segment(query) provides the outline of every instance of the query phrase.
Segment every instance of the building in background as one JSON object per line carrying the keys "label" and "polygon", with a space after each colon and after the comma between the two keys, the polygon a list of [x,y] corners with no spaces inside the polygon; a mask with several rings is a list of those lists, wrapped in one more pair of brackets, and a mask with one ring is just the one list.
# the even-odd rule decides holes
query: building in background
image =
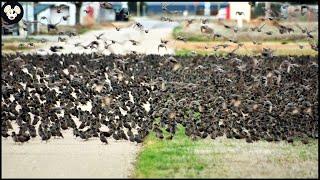
{"label": "building in background", "polygon": [[[46,17],[50,19],[51,23],[56,23],[60,21],[62,16],[64,16],[68,15],[69,17],[67,21],[63,21],[59,24],[63,25],[67,25],[72,26],[76,24],[76,17],[75,19],[76,13],[76,7],[74,3],[68,2],[39,2],[35,7],[35,16],[36,14],[38,20],[42,22],[47,22],[42,20],[41,21],[41,17]],[[80,22],[83,23],[82,17],[87,15],[84,11],[86,8],[86,4],[88,4],[84,2],[81,8],[80,15]],[[95,3],[91,3],[95,11],[99,5],[95,5]],[[61,7],[61,13],[57,13],[57,7]],[[97,15],[97,14],[98,13],[94,14]]]}
{"label": "building in background", "polygon": [[113,6],[113,10],[108,10],[101,8],[99,8],[99,14],[97,18],[97,20],[99,23],[103,23],[113,21],[117,20],[116,19],[116,12],[121,12],[119,11],[123,8],[128,8],[128,3],[126,2],[111,2]]}
{"label": "building in background", "polygon": [[[217,15],[219,10],[219,9],[224,8],[228,6],[228,2],[165,2],[169,5],[167,7],[169,11],[186,11],[188,15]],[[162,3],[164,2],[146,2],[147,7],[146,8],[146,15],[161,15],[162,13]]]}
{"label": "building in background", "polygon": [[[71,26],[76,25],[75,14],[76,16],[76,8],[74,3],[70,2],[42,2],[38,4],[41,6],[41,10],[37,11],[37,15],[39,20],[42,16],[45,16],[51,19],[52,23],[57,22],[59,22],[61,17],[64,15],[68,15],[70,16],[68,20],[60,24],[63,25],[67,25]],[[86,20],[88,16],[92,17],[94,21],[94,23],[99,23],[109,21],[114,21],[115,19],[115,11],[120,11],[121,8],[126,7],[127,7],[127,2],[111,2],[113,5],[113,9],[108,9],[100,8],[100,3],[98,2],[83,2],[80,12],[80,23],[82,24],[86,24]],[[62,13],[58,14],[56,11],[56,7],[61,6],[62,4],[62,9],[63,15]],[[86,14],[85,10],[90,10],[90,12]],[[45,9],[42,8],[45,7]]]}

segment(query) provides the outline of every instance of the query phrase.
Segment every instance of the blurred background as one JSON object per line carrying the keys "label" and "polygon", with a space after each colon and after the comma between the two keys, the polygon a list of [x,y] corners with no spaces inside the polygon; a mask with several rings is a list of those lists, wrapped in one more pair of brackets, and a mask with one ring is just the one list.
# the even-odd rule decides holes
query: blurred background
{"label": "blurred background", "polygon": [[[59,22],[61,15],[57,16],[56,8],[61,8],[63,15],[68,15],[69,17],[67,21],[63,21],[60,25],[65,26],[79,26],[92,27],[96,25],[102,25],[107,22],[118,21],[127,21],[133,17],[142,17],[159,18],[162,14],[162,2],[142,2],[111,2],[113,6],[113,9],[105,9],[100,7],[98,2],[21,2],[25,11],[23,19],[29,21],[40,20],[40,18],[44,16],[50,19],[52,23]],[[238,18],[235,12],[240,11],[244,12],[243,19],[249,22],[266,15],[263,8],[267,6],[274,10],[280,12],[282,11],[280,2],[254,2],[250,5],[246,2],[168,2],[168,10],[173,11],[180,12],[181,15],[176,15],[174,20],[180,20],[200,16],[205,16],[214,19],[235,20]],[[21,23],[17,24],[18,28],[14,31],[6,31],[6,29],[2,29],[3,35],[12,35],[16,36],[30,34],[41,34],[45,33],[45,26],[41,28],[41,25],[35,24],[30,25],[28,32],[24,32]],[[289,6],[286,10],[286,13],[290,13],[303,4],[299,1],[288,2]],[[294,20],[309,22],[312,21],[318,21],[318,17],[310,14],[308,15]],[[317,1],[308,1],[303,3],[318,11],[318,6]],[[129,18],[122,18],[121,13],[126,13],[130,14]],[[289,22],[292,19],[288,19]]]}
{"label": "blurred background", "polygon": [[[276,54],[289,54],[293,55],[318,54],[310,47],[317,47],[318,37],[318,1],[264,2],[147,2],[140,1],[136,2],[104,2],[110,5],[109,9],[102,6],[103,2],[83,2],[79,1],[65,2],[37,2],[21,2],[24,9],[23,21],[9,28],[2,28],[2,49],[14,52],[18,50],[25,51],[36,50],[40,48],[48,49],[51,45],[65,45],[63,52],[92,52],[91,49],[73,48],[78,44],[85,46],[100,34],[104,35],[104,40],[111,39],[121,43],[132,39],[139,42],[139,46],[133,46],[128,43],[114,45],[107,50],[101,45],[96,51],[110,53],[129,53],[133,51],[149,54],[160,54],[221,53],[230,52],[237,48],[237,44],[232,42],[240,42],[244,45],[236,51],[240,54],[256,54],[267,48],[273,49]],[[201,29],[204,19],[208,20],[205,26],[214,31],[205,34]],[[159,50],[158,46],[162,38],[169,41],[165,49]],[[280,33],[281,27],[289,28],[293,30],[286,33]],[[58,24],[56,28],[48,30],[48,24]],[[213,34],[220,34],[223,38],[215,38]],[[137,28],[137,23],[142,25],[142,29]],[[227,48],[214,49],[222,45]],[[260,27],[260,31],[252,30]],[[64,21],[61,17],[67,17]],[[70,36],[71,32],[76,36]]]}

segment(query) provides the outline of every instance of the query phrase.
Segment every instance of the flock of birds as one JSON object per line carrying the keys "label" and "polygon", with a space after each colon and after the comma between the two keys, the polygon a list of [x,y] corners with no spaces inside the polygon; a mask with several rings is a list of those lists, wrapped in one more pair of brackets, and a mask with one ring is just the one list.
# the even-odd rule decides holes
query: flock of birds
{"label": "flock of birds", "polygon": [[[16,143],[23,143],[39,135],[44,142],[53,137],[63,137],[63,130],[72,129],[75,137],[85,141],[92,138],[99,138],[104,143],[108,143],[108,138],[141,143],[152,130],[159,139],[173,139],[179,124],[185,127],[185,134],[193,139],[210,137],[214,139],[225,134],[227,138],[245,139],[249,143],[259,140],[276,141],[285,140],[291,143],[297,138],[301,138],[303,143],[308,143],[308,138],[318,138],[318,65],[316,57],[276,57],[269,58],[261,56],[239,58],[234,55],[223,57],[208,56],[202,57],[177,58],[170,56],[148,55],[119,55],[101,56],[97,54],[25,55],[3,55],[2,60],[4,69],[2,83],[2,138],[11,136]],[[18,124],[18,132],[14,129],[12,123]],[[90,108],[84,109],[84,104]],[[164,131],[168,132],[165,138]]]}
{"label": "flock of birds", "polygon": [[[318,138],[318,63],[316,57],[303,56],[299,57],[278,57],[273,55],[271,49],[264,49],[261,54],[249,57],[236,56],[235,51],[244,44],[235,40],[229,40],[239,46],[225,56],[197,56],[182,58],[172,56],[144,55],[134,52],[128,55],[114,55],[104,56],[96,53],[88,54],[54,54],[49,55],[33,54],[2,54],[2,65],[5,69],[2,73],[2,137],[7,138],[11,136],[15,143],[24,143],[38,136],[45,142],[53,138],[63,138],[63,130],[72,129],[74,137],[85,141],[94,138],[99,138],[102,143],[108,144],[108,138],[141,143],[151,131],[160,139],[172,140],[179,125],[185,127],[185,134],[194,140],[209,137],[213,139],[224,135],[228,138],[245,139],[249,143],[260,140],[273,141],[287,140],[290,144],[298,137],[304,144],[308,144],[308,138]],[[87,45],[78,43],[73,46],[87,49],[96,49],[102,41],[106,49],[113,44],[122,42],[103,38],[103,34],[99,34]],[[217,38],[223,37],[208,26],[208,19],[201,19],[201,32],[210,34]],[[274,22],[279,29],[279,33],[290,33],[294,29],[277,23],[276,18],[286,18],[278,15],[264,20]],[[133,27],[144,33],[149,32],[141,23],[135,22]],[[314,38],[309,29],[300,28],[309,40]],[[55,29],[59,23],[53,24],[46,18],[40,19],[47,19],[48,30]],[[168,11],[167,6],[164,2],[163,11],[167,14],[178,14],[178,11]],[[158,49],[165,48],[169,41],[161,39]],[[55,52],[62,50],[63,46],[51,46],[50,51]],[[236,33],[237,29],[221,22],[225,28],[230,29]],[[260,32],[264,25],[251,28],[251,30]],[[131,45],[139,45],[138,41],[129,38]],[[100,3],[104,8],[112,8],[112,4]],[[71,32],[62,32],[70,37],[78,35]],[[171,21],[170,17],[163,16],[160,20]],[[311,48],[318,51],[318,45],[311,44]],[[223,44],[213,48],[217,49],[228,46]],[[60,35],[58,41],[67,41]],[[188,27],[194,20],[187,20]],[[186,41],[185,36],[176,39]],[[18,126],[17,133],[12,123]],[[69,17],[62,16],[61,22]],[[301,8],[301,12],[305,12],[305,8]],[[121,29],[115,26],[116,31]]]}
{"label": "flock of birds", "polygon": [[[295,32],[299,31],[308,42],[310,46],[314,51],[318,51],[318,43],[317,39],[313,33],[318,33],[317,26],[313,29],[309,29],[308,27],[303,27],[297,23],[292,23],[295,25],[287,25],[280,21],[286,20],[290,17],[293,18],[302,17],[306,16],[307,12],[313,15],[313,16],[317,16],[317,12],[313,9],[305,5],[301,5],[301,7],[293,10],[293,13],[287,13],[289,5],[287,4],[283,4],[280,8],[280,12],[263,7],[264,12],[267,16],[256,19],[259,21],[259,25],[249,27],[249,33],[248,35],[254,45],[260,46],[264,43],[258,41],[251,37],[250,33],[254,33],[256,32],[261,34],[261,36],[272,36],[277,32],[282,35],[287,34],[291,34]],[[217,40],[222,40],[226,42],[234,43],[236,47],[228,53],[233,53],[242,47],[242,48],[246,48],[243,42],[239,41],[237,38],[237,33],[241,31],[237,25],[229,25],[224,23],[222,19],[218,19],[215,25],[224,27],[228,31],[225,35],[215,31],[214,27],[209,25],[210,20],[207,18],[201,18],[200,21],[200,32],[208,37],[214,41]],[[213,52],[224,48],[231,47],[231,44],[223,43],[225,44],[219,44],[212,47]],[[262,48],[262,54],[268,55],[272,55],[275,49],[267,48]],[[191,24],[195,23],[197,19],[187,19],[184,28],[189,28]],[[167,17],[161,17],[161,20],[166,21],[172,22],[173,20]],[[177,39],[186,42],[187,38],[182,36],[178,36]],[[236,15],[240,16],[244,15],[244,12],[238,11],[237,10]],[[301,49],[307,47],[295,42],[299,47]],[[284,39],[280,44],[284,44],[289,43]],[[274,27],[277,31],[276,32],[271,30],[270,27]],[[266,25],[270,25],[268,29],[264,31]],[[210,49],[206,44],[203,48]],[[231,37],[228,35],[232,35]]]}

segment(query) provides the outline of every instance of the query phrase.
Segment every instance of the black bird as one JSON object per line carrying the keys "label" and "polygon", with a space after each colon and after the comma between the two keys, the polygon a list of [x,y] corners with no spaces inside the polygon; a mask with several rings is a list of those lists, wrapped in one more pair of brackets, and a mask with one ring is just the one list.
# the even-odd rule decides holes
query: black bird
{"label": "black bird", "polygon": [[243,15],[244,13],[245,12],[241,12],[237,11],[236,14],[237,15]]}
{"label": "black bird", "polygon": [[7,132],[3,132],[2,130],[2,137],[6,138],[10,136]]}
{"label": "black bird", "polygon": [[29,132],[31,137],[34,138],[37,136],[36,129],[33,125],[29,125],[28,128],[29,128]]}
{"label": "black bird", "polygon": [[135,136],[134,135],[130,136],[128,134],[130,142],[135,142]]}
{"label": "black bird", "polygon": [[127,132],[128,137],[134,136],[132,131],[131,130],[130,128]]}
{"label": "black bird", "polygon": [[178,35],[177,40],[180,40],[186,42],[187,39],[185,37],[179,36]]}
{"label": "black bird", "polygon": [[19,142],[23,143],[28,141],[30,138],[30,136],[26,135],[19,135],[18,133],[18,135],[14,132],[12,132],[12,135],[11,135],[13,139],[15,142]]}
{"label": "black bird", "polygon": [[120,140],[120,138],[117,133],[113,133],[112,137],[116,140]]}
{"label": "black bird", "polygon": [[158,139],[163,139],[164,137],[164,136],[161,130],[157,131],[156,132],[156,137],[160,138]]}
{"label": "black bird", "polygon": [[137,133],[134,137],[135,142],[140,143],[144,142],[143,141],[140,135],[138,134]]}
{"label": "black bird", "polygon": [[109,137],[114,133],[110,130],[105,132],[104,131],[100,131],[100,133],[102,133],[105,137]]}
{"label": "black bird", "polygon": [[170,41],[166,40],[161,39],[161,43],[164,44],[166,44]]}
{"label": "black bird", "polygon": [[81,136],[80,135],[80,133],[78,129],[76,128],[74,128],[73,131],[73,135],[77,137]]}
{"label": "black bird", "polygon": [[37,124],[39,121],[40,120],[38,116],[35,116],[33,122],[32,120],[32,124],[33,126],[37,125]]}
{"label": "black bird", "polygon": [[304,144],[308,144],[309,142],[310,141],[306,138],[304,138],[300,141]]}
{"label": "black bird", "polygon": [[100,141],[105,144],[108,144],[107,138],[105,137],[103,133],[100,133]]}
{"label": "black bird", "polygon": [[269,31],[265,33],[268,35],[272,35],[272,31]]}
{"label": "black bird", "polygon": [[286,139],[288,143],[293,143],[293,138],[291,137],[287,137],[287,139]]}
{"label": "black bird", "polygon": [[79,133],[79,137],[84,140],[87,141],[90,137],[87,133],[80,130]]}
{"label": "black bird", "polygon": [[13,131],[11,136],[14,142],[17,143],[15,142],[20,142],[18,138],[18,137],[15,132],[14,133]]}
{"label": "black bird", "polygon": [[50,51],[54,52],[58,52],[60,50],[64,48],[61,46],[51,46],[50,49]]}
{"label": "black bird", "polygon": [[167,51],[166,45],[163,43],[162,43],[158,45],[158,51],[159,53],[159,48],[165,48]]}
{"label": "black bird", "polygon": [[67,21],[70,16],[68,15],[62,17],[64,21]]}
{"label": "black bird", "polygon": [[128,140],[128,138],[124,131],[122,130],[121,129],[120,134],[121,138],[127,140]]}
{"label": "black bird", "polygon": [[263,25],[257,28],[257,32],[261,32],[263,27],[267,24],[265,22]]}

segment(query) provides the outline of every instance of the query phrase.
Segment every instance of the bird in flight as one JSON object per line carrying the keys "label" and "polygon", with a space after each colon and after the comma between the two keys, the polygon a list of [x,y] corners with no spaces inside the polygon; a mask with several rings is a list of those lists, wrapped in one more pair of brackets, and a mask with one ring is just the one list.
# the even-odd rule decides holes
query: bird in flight
{"label": "bird in flight", "polygon": [[244,12],[238,11],[237,10],[236,15],[244,15]]}
{"label": "bird in flight", "polygon": [[113,5],[111,3],[107,2],[100,2],[100,7],[106,9],[113,9]]}
{"label": "bird in flight", "polygon": [[98,40],[102,39],[100,38],[105,34],[103,33],[102,33],[98,35],[95,35],[96,39]]}

